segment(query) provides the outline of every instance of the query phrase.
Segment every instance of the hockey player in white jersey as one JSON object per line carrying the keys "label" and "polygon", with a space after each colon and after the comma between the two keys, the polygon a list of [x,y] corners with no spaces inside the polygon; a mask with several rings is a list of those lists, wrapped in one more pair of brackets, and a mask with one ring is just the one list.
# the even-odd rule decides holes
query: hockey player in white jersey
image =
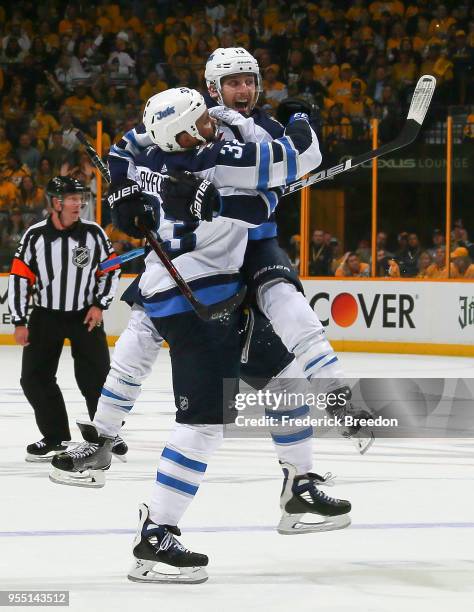
{"label": "hockey player in white jersey", "polygon": [[[240,348],[236,326],[236,313],[232,314],[223,329],[222,322],[202,323],[176,290],[160,262],[151,254],[140,283],[144,306],[159,331],[170,343],[178,423],[163,452],[150,511],[143,505],[134,553],[139,560],[129,575],[131,579],[161,581],[202,581],[204,559],[183,549],[175,539],[178,521],[197,490],[210,456],[222,439],[222,378],[237,378]],[[287,130],[284,143],[278,140],[262,148],[258,144],[232,145],[221,141],[186,150],[197,145],[214,131],[199,94],[182,88],[172,93],[177,102],[163,94],[154,97],[145,111],[154,113],[148,125],[153,139],[159,145],[136,159],[136,170],[143,192],[160,197],[160,173],[165,165],[175,171],[187,169],[213,179],[221,188],[230,180],[242,189],[260,186],[262,172],[267,172],[266,152],[273,151],[272,178],[264,182],[267,190],[286,181],[288,169],[283,152],[287,142],[293,147],[302,175],[319,163],[320,155],[316,137],[305,121],[295,121]],[[238,272],[242,263],[247,237],[246,225],[258,225],[261,220],[251,208],[240,205],[230,196],[226,202],[222,199],[213,211],[219,215],[211,222],[200,222],[193,233],[194,238],[184,241],[185,235],[176,232],[183,226],[166,218],[165,211],[161,210],[159,233],[163,243],[175,257],[174,263],[195,291],[212,303],[237,290],[240,282]],[[171,563],[179,557],[180,576],[164,577],[151,571],[157,561]],[[327,498],[331,503],[331,514],[347,514],[350,508],[349,502]],[[268,216],[276,199],[270,190],[261,195]],[[200,566],[200,571],[182,572],[186,563]],[[301,483],[301,495],[308,491],[307,483]],[[187,113],[178,103],[182,96]],[[182,115],[187,115],[186,121],[180,121]],[[171,155],[165,150],[178,151]]]}

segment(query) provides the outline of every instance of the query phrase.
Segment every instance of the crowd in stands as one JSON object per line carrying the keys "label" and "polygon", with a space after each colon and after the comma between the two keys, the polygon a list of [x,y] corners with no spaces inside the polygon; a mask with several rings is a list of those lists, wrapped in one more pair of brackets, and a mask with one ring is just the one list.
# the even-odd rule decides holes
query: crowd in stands
{"label": "crowd in stands", "polygon": [[[160,0],[102,0],[80,3],[52,0],[37,3],[32,0],[5,1],[0,8],[0,254],[11,249],[15,236],[46,214],[44,189],[50,177],[60,173],[74,176],[90,187],[92,201],[96,190],[95,173],[76,138],[74,128],[79,127],[94,141],[96,121],[103,120],[102,152],[106,154],[112,142],[140,121],[143,105],[150,95],[174,86],[185,85],[204,90],[204,63],[216,47],[245,46],[259,59],[264,88],[258,103],[274,115],[285,97],[301,97],[319,107],[322,140],[325,151],[351,140],[368,139],[372,117],[380,120],[379,135],[382,143],[397,134],[417,78],[425,72],[437,77],[436,103],[445,117],[447,104],[470,106],[474,101],[474,6],[470,0],[349,0],[234,0],[180,1]],[[110,236],[119,251],[136,246],[127,236],[120,235],[109,226]],[[474,114],[470,114],[463,132],[465,140],[474,140]],[[345,268],[355,259],[348,256]]]}
{"label": "crowd in stands", "polygon": [[[433,230],[430,246],[421,245],[417,232],[400,231],[396,238],[396,243],[391,244],[387,232],[379,231],[377,235],[376,252],[376,267],[373,271],[371,246],[369,240],[360,240],[355,250],[343,253],[342,245],[337,238],[321,229],[315,229],[312,235],[309,252],[309,276],[362,277],[372,276],[398,278],[420,278],[429,279],[458,278],[474,279],[474,243],[470,241],[468,233],[461,219],[454,221],[450,242],[449,271],[446,265],[446,256],[445,233],[437,228]],[[299,236],[293,236],[289,254],[295,267],[299,270]]]}

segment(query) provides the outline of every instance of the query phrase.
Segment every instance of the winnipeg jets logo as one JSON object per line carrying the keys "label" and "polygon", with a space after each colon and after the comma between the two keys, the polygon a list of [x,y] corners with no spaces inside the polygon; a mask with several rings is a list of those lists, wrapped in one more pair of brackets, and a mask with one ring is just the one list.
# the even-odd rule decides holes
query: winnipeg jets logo
{"label": "winnipeg jets logo", "polygon": [[186,411],[188,409],[189,405],[188,398],[185,396],[180,396],[179,398],[180,410]]}
{"label": "winnipeg jets logo", "polygon": [[86,246],[78,246],[73,249],[72,258],[72,262],[76,267],[83,268],[87,266],[90,260],[90,248]]}
{"label": "winnipeg jets logo", "polygon": [[162,174],[167,174],[168,170],[166,164],[163,164],[161,171]]}
{"label": "winnipeg jets logo", "polygon": [[170,106],[165,109],[161,111],[156,112],[155,115],[156,120],[160,120],[175,113],[175,108],[174,106]]}

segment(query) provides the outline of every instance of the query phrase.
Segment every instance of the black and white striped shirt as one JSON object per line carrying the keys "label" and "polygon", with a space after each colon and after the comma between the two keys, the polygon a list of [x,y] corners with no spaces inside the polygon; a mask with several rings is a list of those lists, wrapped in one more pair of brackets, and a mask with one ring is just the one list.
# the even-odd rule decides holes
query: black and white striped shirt
{"label": "black and white striped shirt", "polygon": [[17,325],[25,324],[29,297],[33,293],[35,305],[45,308],[60,311],[78,311],[93,305],[106,309],[113,299],[118,283],[120,272],[119,266],[111,268],[105,274],[100,271],[99,264],[116,256],[110,241],[102,228],[96,223],[80,219],[71,229],[57,230],[49,218],[28,228],[20,242],[13,261],[9,280],[8,301],[13,323]]}

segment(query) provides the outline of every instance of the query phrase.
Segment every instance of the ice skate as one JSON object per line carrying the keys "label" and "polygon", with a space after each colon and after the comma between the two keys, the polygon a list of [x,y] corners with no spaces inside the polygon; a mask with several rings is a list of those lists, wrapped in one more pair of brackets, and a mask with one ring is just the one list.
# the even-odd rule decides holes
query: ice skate
{"label": "ice skate", "polygon": [[[342,393],[346,394],[345,400],[341,405],[332,407],[327,407],[326,411],[331,417],[335,417],[341,421],[341,425],[339,429],[342,436],[350,439],[360,454],[365,454],[374,442],[375,438],[372,429],[368,426],[359,424],[359,420],[373,419],[374,415],[366,408],[357,408],[351,401],[352,393],[349,387],[342,388],[332,392],[338,396]],[[350,420],[350,423],[345,422]]]}
{"label": "ice skate", "polygon": [[53,458],[51,471],[49,476],[50,480],[58,484],[95,488],[102,488],[105,484],[105,470],[109,469],[112,457],[112,449],[115,437],[100,436],[92,422],[85,423],[77,421],[78,426],[85,441],[79,445],[57,455]]}
{"label": "ice skate", "polygon": [[[317,485],[324,484],[319,476],[312,473],[296,476],[296,468],[288,463],[282,463],[282,468],[285,476],[280,500],[282,515],[277,529],[280,534],[290,535],[342,529],[351,524],[349,513],[351,508],[351,502],[330,497],[318,489]],[[302,520],[305,514],[315,515],[320,519],[316,522],[306,522]]]}
{"label": "ice skate", "polygon": [[113,444],[112,449],[113,456],[123,462],[127,462],[126,454],[128,453],[128,446],[121,436],[117,435],[114,440]]}
{"label": "ice skate", "polygon": [[64,451],[67,449],[67,445],[61,442],[51,441],[46,438],[44,438],[39,441],[28,445],[26,449],[27,453],[25,460],[28,462],[50,462],[55,455]]}
{"label": "ice skate", "polygon": [[204,567],[209,563],[206,555],[189,551],[174,537],[182,534],[177,526],[163,525],[156,525],[149,519],[149,510],[146,504],[141,504],[139,508],[139,523],[134,542],[133,554],[136,559],[128,575],[129,580],[137,582],[162,583],[195,584],[204,582],[209,578]]}

